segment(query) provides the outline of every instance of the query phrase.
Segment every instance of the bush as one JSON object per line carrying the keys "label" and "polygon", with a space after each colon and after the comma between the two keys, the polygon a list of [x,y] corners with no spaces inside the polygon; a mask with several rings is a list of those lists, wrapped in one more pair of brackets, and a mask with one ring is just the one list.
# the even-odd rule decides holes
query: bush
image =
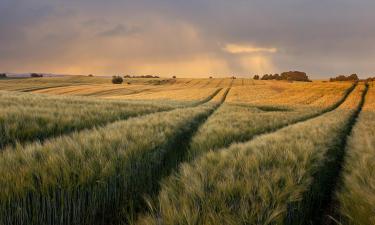
{"label": "bush", "polygon": [[159,76],[155,75],[142,75],[138,76],[134,75],[133,76],[129,75],[125,75],[124,78],[161,78]]}
{"label": "bush", "polygon": [[281,76],[278,74],[274,74],[273,77],[275,80],[282,80]]}
{"label": "bush", "polygon": [[264,76],[260,79],[263,80],[270,80],[270,76],[267,74],[263,75]]}
{"label": "bush", "polygon": [[355,81],[360,79],[358,78],[357,74],[353,74],[349,76],[348,77],[349,80],[354,80]]}
{"label": "bush", "polygon": [[176,76],[172,76],[173,79],[176,79]]}
{"label": "bush", "polygon": [[0,79],[3,78],[7,78],[7,75],[5,73],[1,73],[0,75]]}
{"label": "bush", "polygon": [[287,72],[283,72],[281,75],[281,80],[296,81],[301,81],[310,82],[310,80],[308,76],[307,76],[305,72],[295,71],[291,71]]}
{"label": "bush", "polygon": [[88,77],[93,77],[94,75],[93,74],[89,74]]}
{"label": "bush", "polygon": [[259,80],[260,79],[259,75],[254,75],[253,79],[255,80]]}
{"label": "bush", "polygon": [[36,78],[43,77],[43,74],[33,73],[32,74],[31,72],[30,77]]}
{"label": "bush", "polygon": [[[305,74],[307,73],[296,71],[290,71],[288,72],[283,72],[281,75],[277,74],[266,74],[260,79],[263,80],[279,80],[296,81],[301,81],[310,82],[312,81],[308,79],[310,78]],[[254,78],[255,80],[255,75]]]}
{"label": "bush", "polygon": [[123,82],[123,78],[119,76],[113,76],[112,81],[113,84],[122,84]]}
{"label": "bush", "polygon": [[338,77],[330,78],[330,82],[337,81],[358,81],[359,79],[357,75],[358,74],[353,74],[349,76],[341,75],[336,76]]}

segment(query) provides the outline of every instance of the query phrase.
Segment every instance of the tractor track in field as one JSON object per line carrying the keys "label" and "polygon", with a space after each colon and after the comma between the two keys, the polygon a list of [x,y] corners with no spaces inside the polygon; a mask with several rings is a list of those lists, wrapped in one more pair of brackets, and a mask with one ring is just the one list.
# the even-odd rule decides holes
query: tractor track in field
{"label": "tractor track in field", "polygon": [[222,78],[216,86],[217,87],[218,87],[224,82],[224,78],[223,80]]}
{"label": "tractor track in field", "polygon": [[[152,179],[149,184],[148,191],[142,192],[134,198],[134,208],[125,209],[119,208],[119,210],[129,210],[130,215],[123,218],[120,213],[118,218],[116,214],[112,216],[105,215],[102,220],[98,220],[96,224],[124,224],[124,221],[131,223],[132,219],[136,219],[136,215],[141,212],[144,212],[147,208],[147,204],[144,200],[144,195],[153,196],[157,196],[160,188],[160,181],[165,177],[170,175],[173,171],[177,169],[181,162],[183,161],[191,140],[199,128],[217,109],[225,100],[225,99],[231,88],[227,88],[222,97],[220,102],[215,104],[210,102],[213,98],[221,92],[222,88],[219,88],[198,105],[201,105],[207,103],[207,108],[204,113],[197,115],[185,124],[181,124],[180,132],[177,132],[162,148],[163,156],[152,171]],[[172,109],[164,111],[172,111]],[[162,113],[161,111],[156,113]],[[119,120],[114,122],[121,121]]]}
{"label": "tractor track in field", "polygon": [[[326,196],[325,202],[322,208],[314,208],[319,215],[313,218],[322,218],[311,223],[311,219],[308,220],[300,224],[325,225],[334,225],[331,223],[322,222],[325,214],[331,212],[334,208],[333,195],[335,188],[337,185],[339,175],[341,170],[344,157],[344,151],[342,151],[328,167],[324,166],[321,170],[322,172],[327,171],[327,168],[333,168],[333,175],[329,176],[330,179],[332,179],[330,186],[325,194]],[[359,83],[354,83],[351,87],[347,89],[341,99],[333,105],[322,111],[321,112],[306,116],[288,124],[279,126],[265,132],[260,133],[249,139],[237,142],[230,143],[226,146],[222,146],[221,148],[225,148],[235,143],[247,142],[252,140],[255,136],[259,136],[268,134],[276,132],[286,127],[290,126],[313,119],[335,110],[342,105],[357,87]],[[366,88],[363,93],[361,102],[357,110],[353,114],[348,124],[348,128],[343,136],[343,140],[340,146],[344,150],[346,143],[346,138],[350,133],[363,106],[368,86]],[[230,85],[227,89],[221,102],[217,107],[218,108],[224,103],[228,93],[233,85],[233,80]],[[204,125],[204,122],[200,123]],[[209,118],[208,116],[205,121]],[[212,111],[215,112],[216,110]],[[327,182],[327,180],[324,181]]]}
{"label": "tractor track in field", "polygon": [[195,88],[199,86],[201,82],[201,80],[197,80],[197,82],[195,83],[192,82],[190,88]]}
{"label": "tractor track in field", "polygon": [[205,88],[210,85],[211,81],[210,79],[208,82],[204,84],[201,88]]}
{"label": "tractor track in field", "polygon": [[343,135],[342,140],[338,145],[335,152],[333,152],[328,156],[333,158],[333,160],[328,162],[321,170],[321,173],[324,173],[327,168],[331,171],[327,179],[322,181],[326,186],[328,183],[328,190],[324,193],[323,206],[321,209],[316,209],[317,219],[313,224],[316,225],[333,225],[338,224],[332,218],[337,218],[337,209],[338,203],[335,198],[334,195],[339,188],[342,181],[342,177],[343,167],[345,162],[345,158],[347,151],[348,139],[351,135],[354,127],[361,113],[366,100],[366,97],[369,89],[369,85],[367,82],[364,92],[363,90],[361,101],[358,107],[351,117],[347,126],[346,131]]}
{"label": "tractor track in field", "polygon": [[214,92],[205,98],[201,100],[196,103],[191,105],[193,107],[195,107],[201,105],[210,101],[216,96],[218,95],[223,88],[217,88]]}
{"label": "tractor track in field", "polygon": [[[166,155],[161,163],[160,162],[161,167],[155,171],[155,180],[152,185],[153,192],[146,194],[146,199],[152,202],[156,200],[157,197],[160,190],[160,181],[169,176],[178,169],[180,164],[186,161],[186,154],[189,148],[191,140],[199,129],[219,107],[224,103],[227,96],[231,88],[232,87],[228,87],[225,91],[222,97],[220,102],[215,105],[208,113],[195,119],[184,127],[189,127],[184,132],[175,137],[171,140],[171,144],[166,147]],[[130,218],[125,218],[127,224],[134,224],[137,218],[137,215],[141,214],[147,211],[149,206],[148,203],[150,202],[141,201],[138,206],[138,207],[134,209],[133,214]],[[217,95],[224,88],[219,88],[206,103],[207,103]],[[114,221],[111,225],[123,224],[124,221],[119,220],[122,222]],[[161,173],[157,171],[164,171]]]}
{"label": "tractor track in field", "polygon": [[338,224],[330,218],[335,212],[337,204],[334,198],[334,194],[340,179],[346,151],[347,140],[350,135],[364,104],[368,89],[367,83],[365,89],[363,92],[358,106],[348,120],[346,125],[343,130],[336,143],[332,144],[327,151],[324,158],[326,159],[313,175],[312,182],[309,188],[302,194],[300,202],[296,202],[296,205],[290,205],[288,210],[292,211],[289,214],[294,216],[289,216],[285,219],[284,224],[289,225],[311,224],[312,225],[334,225]]}
{"label": "tractor track in field", "polygon": [[85,85],[87,84],[75,84],[75,85],[70,84],[68,85],[59,85],[55,86],[43,87],[30,88],[24,89],[19,89],[14,91],[27,92],[32,92],[36,91],[45,90],[56,88],[67,87],[76,86],[80,86]]}
{"label": "tractor track in field", "polygon": [[87,96],[98,97],[107,95],[112,93],[116,93],[117,91],[124,90],[129,90],[131,93],[128,94],[134,94],[136,91],[131,90],[124,87],[119,87],[121,88],[117,88],[108,90],[104,90],[96,92],[94,92],[89,94],[85,94],[82,96]]}
{"label": "tractor track in field", "polygon": [[[36,142],[36,141],[42,144],[47,141],[57,137],[63,136],[71,134],[75,132],[79,132],[83,130],[89,130],[94,128],[103,127],[109,125],[109,124],[121,121],[150,114],[171,111],[175,109],[182,108],[196,107],[204,104],[207,103],[212,100],[215,96],[219,94],[222,89],[221,87],[204,99],[192,104],[164,110],[134,116],[124,117],[117,119],[98,124],[93,124],[90,126],[85,127],[81,128],[68,130],[64,132],[59,133],[50,135],[43,138],[36,138],[32,140],[26,141],[20,141],[19,144],[24,145],[30,144]],[[8,147],[12,147],[14,145],[12,144],[8,144],[4,146],[0,146],[0,152]]]}
{"label": "tractor track in field", "polygon": [[[282,125],[274,127],[263,132],[261,132],[249,138],[244,139],[231,142],[225,145],[220,147],[220,149],[223,148],[227,148],[234,144],[248,142],[259,136],[265,135],[276,132],[282,129],[295,124],[307,121],[311,119],[315,118],[332,111],[336,109],[342,104],[344,103],[349,96],[357,86],[357,83],[354,83],[351,87],[346,90],[343,97],[337,102],[333,105],[324,110],[321,111],[321,112],[310,115],[305,116],[299,119],[294,121],[287,124]],[[230,89],[233,83],[233,79],[230,85]],[[244,107],[249,107],[247,106],[241,106]]]}

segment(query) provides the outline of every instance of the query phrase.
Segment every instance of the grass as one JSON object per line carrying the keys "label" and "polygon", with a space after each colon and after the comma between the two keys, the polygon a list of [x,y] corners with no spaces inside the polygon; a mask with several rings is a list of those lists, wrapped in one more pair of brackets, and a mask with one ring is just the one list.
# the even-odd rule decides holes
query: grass
{"label": "grass", "polygon": [[101,125],[118,120],[160,111],[170,110],[180,105],[168,104],[154,104],[150,102],[138,102],[112,101],[96,100],[87,98],[48,96],[44,96],[32,94],[0,91],[0,148],[4,148],[7,145],[14,145],[17,143],[23,143],[36,140],[42,141],[47,138],[74,131]]}
{"label": "grass", "polygon": [[[267,132],[271,132],[284,126],[316,116],[322,113],[333,109],[339,105],[346,97],[348,93],[350,93],[354,86],[349,86],[350,88],[345,90],[337,89],[335,96],[331,96],[335,102],[330,105],[323,105],[319,107],[306,105],[294,106],[251,105],[243,104],[223,104],[207,121],[198,131],[193,138],[189,152],[189,158],[193,159],[197,156],[205,153],[210,150],[216,150],[223,147],[227,147],[234,142],[240,142],[247,141],[257,135]],[[233,87],[227,96],[229,97],[233,89]],[[326,92],[318,92],[320,96]]]}
{"label": "grass", "polygon": [[[319,194],[320,190],[324,191],[324,186],[313,185],[320,182],[314,179],[315,175],[321,173],[321,169],[331,161],[329,153],[340,147],[342,138],[347,135],[348,126],[360,106],[364,88],[363,85],[357,87],[354,91],[339,108],[310,120],[286,127],[276,132],[260,136],[247,143],[233,145],[229,148],[214,152],[209,152],[196,160],[182,165],[178,173],[171,176],[164,181],[158,198],[157,207],[151,208],[149,215],[140,218],[139,224],[209,224],[264,224],[291,224],[306,220],[297,212],[304,212],[309,215],[311,209],[305,207],[304,200],[308,197],[315,202],[320,202],[324,197]],[[310,188],[314,186],[314,193]]]}
{"label": "grass", "polygon": [[198,107],[179,109],[168,112],[157,113],[114,123],[105,127],[77,133],[71,135],[49,140],[42,144],[33,144],[3,152],[0,158],[0,202],[0,224],[24,225],[57,224],[108,224],[120,216],[131,220],[133,214],[141,205],[143,195],[152,193],[158,185],[159,178],[175,166],[190,135],[203,119],[207,117],[217,105],[209,103]]}
{"label": "grass", "polygon": [[375,167],[374,163],[375,159],[375,90],[372,84],[371,86],[365,102],[364,107],[361,113],[350,137],[348,141],[347,151],[348,155],[345,160],[343,178],[341,186],[338,190],[336,201],[338,209],[336,216],[336,220],[341,221],[342,224],[359,225],[370,225],[375,224],[375,216],[374,212],[375,208]]}

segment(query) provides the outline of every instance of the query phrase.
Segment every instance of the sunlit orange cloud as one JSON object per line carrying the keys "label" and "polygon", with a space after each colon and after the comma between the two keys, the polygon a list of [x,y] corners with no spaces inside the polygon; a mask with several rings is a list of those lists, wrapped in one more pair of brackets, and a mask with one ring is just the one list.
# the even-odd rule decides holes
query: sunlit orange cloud
{"label": "sunlit orange cloud", "polygon": [[[83,62],[81,61],[79,66],[68,66],[60,69],[55,68],[65,74],[88,74],[88,71],[92,71],[102,74],[109,75],[107,71],[111,68],[115,68],[121,74],[157,74],[163,76],[168,76],[176,75],[180,77],[195,77],[216,76],[224,76],[232,73],[231,69],[226,64],[225,60],[211,56],[197,56],[193,58],[184,60],[183,61],[170,59],[170,60],[152,62],[150,61],[140,61],[124,62],[122,63],[118,61],[98,61],[95,66],[92,61]],[[117,74],[115,71],[113,74]]]}
{"label": "sunlit orange cloud", "polygon": [[[208,76],[221,77],[228,76],[234,74],[243,75],[260,74],[277,71],[271,60],[265,56],[251,56],[241,57],[235,60],[241,68],[241,71],[234,71],[228,63],[226,59],[215,56],[197,55],[197,56],[184,60],[173,60],[173,59],[154,62],[150,61],[141,61],[125,62],[109,60],[109,61],[102,60],[94,61],[80,61],[77,65],[67,66],[62,68],[56,67],[50,69],[53,71],[58,71],[64,74],[83,74],[96,73],[105,75],[126,74],[156,74],[167,77],[174,75],[181,77],[204,77]],[[113,70],[114,67],[117,72],[108,72],[109,70]]]}
{"label": "sunlit orange cloud", "polygon": [[241,62],[244,68],[248,69],[248,71],[252,71],[254,73],[261,74],[278,71],[278,69],[274,66],[272,62],[268,57],[264,56],[258,56],[260,55],[256,56],[249,56],[241,58]]}
{"label": "sunlit orange cloud", "polygon": [[258,47],[249,45],[231,44],[227,44],[224,48],[224,50],[230,53],[236,54],[241,53],[275,53],[277,52],[277,48],[270,48]]}
{"label": "sunlit orange cloud", "polygon": [[151,74],[160,75],[166,77],[176,75],[179,77],[204,77],[209,76],[220,77],[229,76],[233,74],[240,75],[259,74],[277,71],[271,60],[265,56],[251,56],[241,57],[231,60],[238,64],[236,71],[231,67],[226,58],[221,58],[220,56],[208,55],[196,55],[191,58],[183,60],[168,59],[155,61],[142,60],[142,59],[135,61],[107,60],[102,59],[92,60],[81,60],[74,64],[67,64],[64,66],[56,65],[56,64],[25,67],[25,70],[34,71],[39,71],[55,73],[78,75],[92,74],[100,75]]}
{"label": "sunlit orange cloud", "polygon": [[[221,44],[216,43],[212,38],[203,34],[193,25],[185,21],[169,20],[159,17],[154,17],[150,20],[139,20],[132,25],[132,21],[122,24],[114,24],[110,26],[106,26],[104,30],[99,30],[95,27],[82,27],[74,21],[66,21],[60,26],[55,26],[56,22],[51,24],[47,21],[43,22],[38,29],[29,30],[29,35],[34,43],[44,43],[49,42],[49,48],[44,48],[44,45],[34,47],[45,51],[46,56],[40,55],[38,60],[34,57],[24,59],[21,64],[14,60],[6,64],[9,71],[38,72],[69,74],[122,75],[153,74],[163,76],[175,75],[184,77],[228,76],[234,74],[238,75],[268,72],[274,69],[271,59],[266,55],[262,56],[258,54],[267,53],[276,53],[276,49],[234,44],[228,44],[224,50]],[[59,30],[73,29],[78,35],[62,39],[68,33]],[[73,26],[61,28],[70,24]],[[128,32],[126,27],[130,27]],[[43,31],[48,31],[46,35]]]}

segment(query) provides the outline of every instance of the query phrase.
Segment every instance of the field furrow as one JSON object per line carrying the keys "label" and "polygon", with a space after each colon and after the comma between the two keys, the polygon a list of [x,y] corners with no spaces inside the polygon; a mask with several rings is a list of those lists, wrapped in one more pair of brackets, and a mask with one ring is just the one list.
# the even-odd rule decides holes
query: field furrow
{"label": "field furrow", "polygon": [[180,109],[169,112],[159,113],[132,119],[122,122],[117,122],[102,128],[82,132],[47,141],[43,144],[33,144],[3,152],[0,158],[0,190],[0,224],[62,224],[101,224],[105,221],[109,222],[121,215],[130,219],[131,213],[141,205],[143,194],[153,194],[160,178],[177,164],[183,152],[184,147],[194,129],[214,110],[215,104],[210,104],[194,108]]}
{"label": "field furrow", "polygon": [[[25,142],[38,141],[43,141],[48,138],[84,129],[89,129],[96,126],[102,126],[112,122],[150,113],[171,110],[175,108],[187,106],[197,106],[210,101],[219,93],[221,89],[211,90],[205,95],[200,94],[203,98],[192,101],[179,102],[177,101],[153,101],[147,100],[143,101],[139,100],[135,101],[94,100],[89,98],[48,96],[8,92],[0,92],[0,106],[2,106],[2,110],[0,110],[0,133],[1,137],[0,144],[0,150],[8,145],[14,145],[18,143],[24,144]],[[106,90],[101,92],[112,92],[115,90]],[[117,88],[116,90],[123,88]]]}
{"label": "field furrow", "polygon": [[5,92],[0,92],[0,149],[8,145],[14,145],[17,143],[23,143],[33,141],[43,141],[44,139],[78,130],[90,128],[123,119],[155,112],[170,110],[179,106],[172,104],[153,104],[149,102],[141,102],[107,101],[84,98],[70,97],[47,96],[23,93]]}
{"label": "field furrow", "polygon": [[[294,123],[300,122],[320,115],[333,110],[340,106],[347,98],[355,86],[353,84],[349,89],[345,90],[338,89],[334,95],[330,94],[335,101],[332,105],[312,106],[307,105],[295,107],[285,106],[280,106],[236,104],[232,104],[224,103],[207,121],[199,130],[193,138],[189,152],[189,158],[193,159],[197,156],[205,153],[211,150],[215,150],[226,147],[235,142],[242,142],[247,141],[256,136],[264,133],[271,132]],[[233,87],[228,96],[232,94]],[[324,95],[325,91],[320,93]]]}
{"label": "field furrow", "polygon": [[288,225],[313,224],[372,225],[375,221],[375,179],[373,167],[375,142],[375,88],[366,82],[329,82],[323,81],[301,82],[250,79],[238,77],[214,78],[210,76],[198,79],[125,76],[122,84],[113,84],[110,77],[75,76],[36,78],[10,78],[0,80],[0,225],[115,225],[119,224],[164,225],[189,224],[206,225],[227,224]]}
{"label": "field furrow", "polygon": [[75,85],[96,84],[110,84],[110,79],[106,78],[93,77],[77,76],[69,76],[65,77],[41,78],[28,78],[12,79],[0,80],[0,90],[17,91],[27,91],[47,89],[49,88],[67,86]]}
{"label": "field furrow", "polygon": [[348,140],[347,149],[347,157],[345,158],[344,169],[340,185],[337,189],[336,199],[335,200],[337,212],[331,216],[344,225],[371,225],[375,224],[375,163],[374,165],[375,157],[375,90],[373,84],[370,84],[370,88],[362,111],[359,116],[356,124]]}
{"label": "field furrow", "polygon": [[156,205],[150,212],[149,216],[143,216],[138,220],[139,224],[163,224],[167,225],[184,224],[310,224],[314,210],[310,206],[305,204],[308,198],[314,207],[319,207],[326,197],[327,189],[322,182],[333,174],[328,173],[326,177],[317,176],[341,154],[336,152],[341,152],[342,142],[346,135],[361,106],[365,93],[364,85],[360,84],[338,108],[312,119],[286,127],[276,132],[259,136],[253,140],[246,143],[233,145],[229,148],[214,152],[210,152],[192,162],[183,164],[178,172],[164,181]]}
{"label": "field furrow", "polygon": [[[145,208],[144,195],[152,195],[158,193],[159,180],[170,173],[185,157],[185,153],[192,136],[198,128],[224,101],[230,89],[228,88],[224,93],[219,88],[196,107],[175,110],[168,112],[158,113],[114,123],[102,128],[97,128],[49,140],[42,144],[33,144],[22,147],[18,146],[10,151],[3,152],[0,156],[0,174],[6,174],[6,178],[0,181],[0,188],[3,192],[0,196],[0,223],[23,224],[102,224],[106,222],[114,222],[119,219],[130,221],[134,220],[136,212]],[[220,92],[222,97],[220,102],[209,102]],[[23,181],[17,179],[21,174]]]}

